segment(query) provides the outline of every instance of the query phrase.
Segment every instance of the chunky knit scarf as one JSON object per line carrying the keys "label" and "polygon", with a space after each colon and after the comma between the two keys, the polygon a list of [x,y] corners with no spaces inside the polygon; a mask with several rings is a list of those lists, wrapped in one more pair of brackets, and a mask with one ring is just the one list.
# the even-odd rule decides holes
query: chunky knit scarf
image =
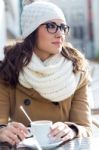
{"label": "chunky knit scarf", "polygon": [[75,74],[73,73],[73,69],[72,62],[68,60],[60,54],[57,54],[51,57],[44,61],[41,61],[39,57],[34,53],[33,54],[31,61],[27,66],[23,68],[23,72],[21,72],[19,76],[19,80],[20,84],[27,88],[32,88],[36,90],[39,94],[45,98],[49,99],[50,101],[57,102],[61,101],[71,96],[75,91],[78,84],[80,78],[80,74]]}

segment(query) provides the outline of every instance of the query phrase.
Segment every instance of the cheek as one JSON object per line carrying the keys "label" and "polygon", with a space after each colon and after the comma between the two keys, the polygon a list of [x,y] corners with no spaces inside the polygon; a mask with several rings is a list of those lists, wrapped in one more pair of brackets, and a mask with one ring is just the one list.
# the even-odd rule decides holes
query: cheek
{"label": "cheek", "polygon": [[62,37],[63,43],[66,39],[66,36],[64,34]]}
{"label": "cheek", "polygon": [[43,47],[48,46],[51,40],[50,36],[49,36],[46,34],[40,34],[38,37],[38,38],[37,42],[38,46]]}

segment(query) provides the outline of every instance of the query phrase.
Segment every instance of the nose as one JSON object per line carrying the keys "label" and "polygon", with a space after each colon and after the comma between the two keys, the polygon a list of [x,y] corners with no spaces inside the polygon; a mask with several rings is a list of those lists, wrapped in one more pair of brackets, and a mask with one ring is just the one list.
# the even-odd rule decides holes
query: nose
{"label": "nose", "polygon": [[65,37],[63,33],[60,28],[58,28],[56,33],[55,34],[56,37]]}

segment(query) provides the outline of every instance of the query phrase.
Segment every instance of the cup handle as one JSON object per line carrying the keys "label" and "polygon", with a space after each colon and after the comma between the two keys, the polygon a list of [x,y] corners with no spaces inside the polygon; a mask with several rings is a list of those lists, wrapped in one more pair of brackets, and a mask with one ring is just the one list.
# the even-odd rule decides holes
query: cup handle
{"label": "cup handle", "polygon": [[29,127],[27,127],[28,131],[28,136],[25,138],[29,138],[34,137],[32,133],[31,132],[31,128]]}

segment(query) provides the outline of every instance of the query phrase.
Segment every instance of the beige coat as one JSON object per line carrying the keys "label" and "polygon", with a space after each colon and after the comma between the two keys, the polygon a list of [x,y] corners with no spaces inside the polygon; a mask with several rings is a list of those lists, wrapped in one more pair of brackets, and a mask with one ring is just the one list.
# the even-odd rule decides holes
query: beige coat
{"label": "beige coat", "polygon": [[4,124],[8,122],[9,115],[12,121],[17,121],[22,123],[27,126],[28,124],[29,126],[29,122],[28,120],[20,109],[21,104],[22,105],[32,120],[43,120],[47,119],[48,120],[52,120],[53,122],[60,121],[65,122],[70,126],[72,125],[77,128],[78,132],[78,135],[76,136],[90,136],[91,134],[91,119],[89,106],[88,101],[88,96],[87,92],[88,84],[88,75],[82,72],[79,84],[76,91],[75,91],[74,95],[73,95],[67,99],[66,99],[61,102],[57,103],[53,103],[42,97],[34,90],[25,88],[19,84],[17,86],[15,89],[10,87],[6,85],[1,81],[0,82],[0,123],[4,123]]}

